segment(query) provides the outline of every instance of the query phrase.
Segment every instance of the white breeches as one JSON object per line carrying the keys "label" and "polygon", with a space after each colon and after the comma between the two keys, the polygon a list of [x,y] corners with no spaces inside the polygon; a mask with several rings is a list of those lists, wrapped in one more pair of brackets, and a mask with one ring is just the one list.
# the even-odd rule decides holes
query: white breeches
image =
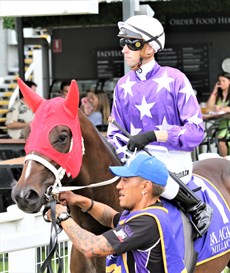
{"label": "white breeches", "polygon": [[[154,156],[165,164],[168,170],[174,173],[186,184],[191,180],[192,176],[193,165],[191,156],[191,152],[168,150],[167,148],[160,146],[148,145],[144,148],[146,148],[150,154]],[[174,198],[177,194],[179,190],[179,185],[174,179],[169,176],[165,190],[162,196],[170,200]],[[128,160],[126,159],[134,154],[128,151],[126,146],[122,146],[116,150],[118,154],[123,153],[125,156],[121,159],[123,162]],[[121,140],[127,140],[127,137],[118,135]],[[143,150],[137,153],[147,153]]]}

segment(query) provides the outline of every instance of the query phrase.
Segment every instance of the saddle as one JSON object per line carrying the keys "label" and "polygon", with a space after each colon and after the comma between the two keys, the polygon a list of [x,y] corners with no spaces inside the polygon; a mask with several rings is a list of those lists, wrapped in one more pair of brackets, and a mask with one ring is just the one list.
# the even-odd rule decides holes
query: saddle
{"label": "saddle", "polygon": [[168,214],[171,221],[177,243],[178,241],[179,250],[185,262],[188,272],[193,272],[195,266],[225,254],[230,251],[228,246],[228,242],[230,239],[230,210],[225,199],[211,182],[198,175],[194,175],[192,181],[187,184],[191,190],[194,190],[200,188],[196,193],[200,198],[202,200],[210,205],[213,209],[213,215],[209,229],[203,236],[193,241],[193,235],[192,226],[188,217],[173,204],[170,200],[164,199],[162,201],[168,210]]}

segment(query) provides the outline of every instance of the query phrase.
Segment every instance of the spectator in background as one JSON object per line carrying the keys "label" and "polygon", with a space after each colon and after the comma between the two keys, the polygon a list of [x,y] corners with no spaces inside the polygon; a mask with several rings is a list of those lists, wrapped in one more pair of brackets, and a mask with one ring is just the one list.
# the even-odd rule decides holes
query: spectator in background
{"label": "spectator in background", "polygon": [[[107,125],[108,123],[108,119],[110,115],[110,105],[109,100],[107,94],[103,91],[95,91],[95,95],[97,96],[98,100],[97,108],[102,114],[102,125]],[[92,103],[93,105],[94,108],[94,103]]]}
{"label": "spectator in background", "polygon": [[93,91],[89,90],[87,93],[87,96],[82,99],[81,104],[82,102],[81,108],[91,121],[100,131],[104,131],[103,126],[107,127],[108,123],[108,119],[110,115],[110,105],[109,100],[107,94],[103,91]]}
{"label": "spectator in background", "polygon": [[[211,111],[218,112],[216,113],[226,112],[230,113],[230,73],[224,72],[220,74],[219,74],[217,78],[217,83],[216,83],[212,92],[207,102],[206,107]],[[217,134],[218,140],[218,146],[220,155],[224,157],[230,154],[230,141],[226,141],[230,138],[230,120],[228,119],[222,119],[220,122]]]}
{"label": "spectator in background", "polygon": [[[25,128],[29,125],[32,120],[34,116],[34,115],[32,111],[26,104],[22,95],[21,91],[19,89],[19,99],[15,101],[11,108],[9,110],[6,116],[6,122],[5,122],[7,129],[7,131],[9,138],[16,139],[24,138],[23,136],[23,132]],[[36,92],[37,85],[35,82],[31,81],[25,81],[26,84],[32,89]]]}
{"label": "spectator in background", "polygon": [[70,86],[71,82],[70,80],[65,80],[64,82],[63,80],[60,86],[60,92],[62,97],[66,97],[69,91]]}

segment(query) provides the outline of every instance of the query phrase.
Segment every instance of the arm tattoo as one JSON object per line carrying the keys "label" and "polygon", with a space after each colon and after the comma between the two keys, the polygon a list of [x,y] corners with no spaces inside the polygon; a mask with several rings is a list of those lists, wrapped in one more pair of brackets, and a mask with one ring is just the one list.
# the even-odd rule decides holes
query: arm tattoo
{"label": "arm tattoo", "polygon": [[74,222],[75,221],[71,219],[67,221],[66,221],[63,227],[65,231],[71,240],[75,247],[87,257],[104,257],[110,254],[114,254],[115,252],[113,248],[104,236],[102,235],[97,236],[90,232],[81,228],[79,225]]}
{"label": "arm tattoo", "polygon": [[111,223],[113,218],[113,214],[111,212],[110,208],[107,207],[106,206],[101,214],[101,217],[96,220],[99,221],[102,225],[107,226],[111,226]]}

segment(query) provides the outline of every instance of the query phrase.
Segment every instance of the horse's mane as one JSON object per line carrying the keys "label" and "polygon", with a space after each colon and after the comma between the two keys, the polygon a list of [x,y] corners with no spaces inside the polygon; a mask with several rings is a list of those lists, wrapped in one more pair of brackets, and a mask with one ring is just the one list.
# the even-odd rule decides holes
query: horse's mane
{"label": "horse's mane", "polygon": [[112,152],[117,159],[117,160],[121,162],[116,152],[116,150],[114,146],[108,141],[106,137],[103,137],[103,140],[105,144]]}
{"label": "horse's mane", "polygon": [[105,145],[108,149],[109,150],[110,150],[117,160],[121,163],[120,159],[118,157],[114,146],[110,143],[109,142],[106,137],[102,135],[102,134],[92,123],[84,112],[79,107],[79,117],[81,121],[81,130],[83,131],[87,128],[91,131],[89,132],[99,135],[101,139]]}

